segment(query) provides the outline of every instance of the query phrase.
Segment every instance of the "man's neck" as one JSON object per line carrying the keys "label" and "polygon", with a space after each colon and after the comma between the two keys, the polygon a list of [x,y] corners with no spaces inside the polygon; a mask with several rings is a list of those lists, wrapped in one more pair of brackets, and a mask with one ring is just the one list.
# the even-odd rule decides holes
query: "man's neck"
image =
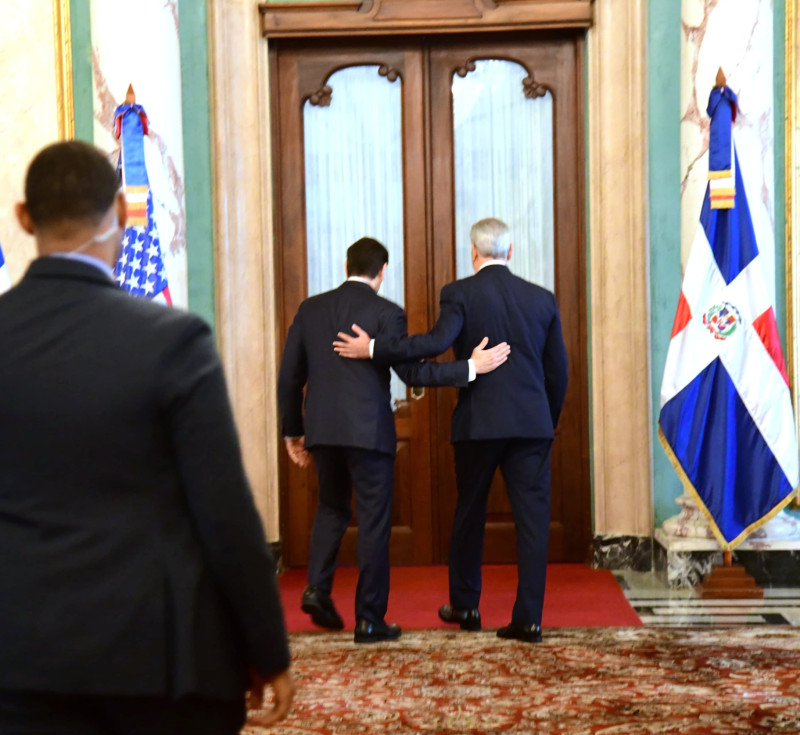
{"label": "man's neck", "polygon": [[507,259],[481,258],[476,261],[475,266],[475,272],[479,271],[485,267],[493,265],[499,265],[508,266],[508,263]]}
{"label": "man's neck", "polygon": [[352,275],[353,276],[348,276],[347,281],[354,281],[363,283],[370,286],[377,294],[381,282],[379,277],[369,278],[364,276]]}

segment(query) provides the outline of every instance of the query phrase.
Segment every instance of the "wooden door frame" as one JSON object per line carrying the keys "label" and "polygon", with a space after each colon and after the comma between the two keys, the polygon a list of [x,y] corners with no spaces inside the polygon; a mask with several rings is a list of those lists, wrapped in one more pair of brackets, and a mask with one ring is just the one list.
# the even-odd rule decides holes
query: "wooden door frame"
{"label": "wooden door frame", "polygon": [[262,35],[266,38],[303,38],[364,35],[368,36],[408,34],[414,35],[429,34],[532,30],[566,28],[589,28],[593,21],[593,0],[337,0],[318,2],[262,2],[259,6]]}
{"label": "wooden door frame", "polygon": [[[259,4],[262,36],[268,39],[328,40],[341,42],[344,37],[360,37],[365,41],[386,35],[440,36],[446,34],[474,34],[486,39],[493,31],[590,28],[593,17],[593,0],[436,0],[435,6],[428,0],[339,0],[335,2],[315,2],[298,5],[289,1]],[[589,465],[589,425],[581,426],[581,453],[577,460],[581,466],[580,527],[570,542],[576,544],[581,561],[588,555],[591,538],[591,483]],[[589,421],[586,291],[585,280],[579,299],[584,317],[580,322],[581,362],[586,368],[578,390],[583,416]],[[279,124],[276,117],[273,121],[273,193],[276,212],[282,212],[280,177],[282,168],[279,141]],[[431,437],[441,434],[437,427],[449,424],[452,400],[437,396],[431,410]],[[452,448],[438,444],[430,450],[431,478],[439,480],[442,466],[452,467]],[[276,284],[277,325],[276,341],[280,347],[292,317],[284,307],[283,284]],[[577,172],[581,218],[578,226],[582,242],[586,242],[583,207],[585,186],[582,168]],[[278,95],[277,48],[270,46],[271,94]],[[280,528],[287,528],[286,481],[280,481]],[[287,478],[294,471],[284,453],[280,453],[280,477]],[[431,311],[437,302],[435,278],[428,278],[427,286]],[[446,557],[447,539],[441,537],[432,552],[442,560]],[[431,522],[436,530],[440,527],[437,515],[440,504],[431,497]],[[275,273],[283,273],[282,248],[275,248]],[[579,254],[580,278],[586,278],[585,248]],[[582,133],[575,142],[579,160],[585,160]],[[275,243],[282,243],[280,215],[275,218]],[[424,332],[428,325],[415,325],[409,321],[409,333]],[[579,96],[577,113],[583,115],[583,98]],[[436,258],[429,259],[438,274],[440,267]],[[426,171],[426,188],[430,189],[430,172]],[[425,148],[431,144],[426,131]],[[582,75],[582,61],[579,57],[577,63]],[[583,43],[578,43],[579,52],[583,52]],[[583,118],[578,127],[583,132]],[[432,236],[427,241],[432,248]],[[426,118],[428,102],[426,94]]]}
{"label": "wooden door frame", "polygon": [[[588,273],[591,431],[593,500],[592,505],[596,563],[605,564],[619,546],[634,538],[649,542],[653,532],[652,457],[653,424],[651,400],[657,400],[657,389],[651,384],[648,355],[651,330],[647,269],[648,227],[647,114],[649,93],[647,63],[647,4],[642,0],[619,4],[598,0],[593,7],[594,22],[587,34],[587,105]],[[244,462],[268,538],[280,548],[278,463],[284,451],[278,428],[275,388],[277,377],[277,319],[273,290],[275,286],[269,66],[269,44],[263,37],[257,0],[213,0],[208,11],[210,122],[213,175],[214,262],[216,333],[241,442]]]}

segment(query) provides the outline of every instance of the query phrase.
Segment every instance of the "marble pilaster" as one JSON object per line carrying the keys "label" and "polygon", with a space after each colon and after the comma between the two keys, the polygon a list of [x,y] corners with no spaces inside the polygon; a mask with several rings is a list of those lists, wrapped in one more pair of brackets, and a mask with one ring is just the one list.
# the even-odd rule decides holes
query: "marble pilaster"
{"label": "marble pilaster", "polygon": [[640,61],[646,57],[646,3],[641,0],[602,0],[595,4],[595,25],[588,33],[590,249],[591,336],[593,443],[593,473],[595,534],[651,535],[653,521],[650,460],[649,375],[647,362],[648,344],[646,192],[646,65]]}
{"label": "marble pilaster", "polygon": [[110,154],[116,164],[120,142],[112,135],[114,123],[113,113],[116,106],[124,102],[128,84],[133,85],[138,103],[143,105],[148,115],[150,130],[144,141],[145,158],[153,199],[153,207],[173,304],[186,308],[188,302],[183,154],[181,71],[177,0],[118,0],[113,3],[94,0],[91,4],[92,63],[94,95],[94,143]]}
{"label": "marble pilaster", "polygon": [[[3,174],[0,178],[0,242],[13,283],[20,278],[35,255],[34,240],[20,229],[14,213],[14,204],[23,199],[24,177],[28,164],[36,152],[59,138],[59,87],[57,57],[63,50],[56,47],[57,2],[32,2],[28,0],[4,0],[0,28],[0,87],[3,91],[3,102],[0,106],[0,159]],[[62,100],[63,105],[72,101]]]}
{"label": "marble pilaster", "polygon": [[267,44],[260,36],[257,3],[250,0],[209,0],[209,16],[211,117],[215,228],[217,324],[218,344],[226,367],[229,388],[241,439],[244,461],[268,537],[273,541],[279,539],[278,458],[279,441],[275,392],[277,356],[276,349],[270,163],[269,101]]}

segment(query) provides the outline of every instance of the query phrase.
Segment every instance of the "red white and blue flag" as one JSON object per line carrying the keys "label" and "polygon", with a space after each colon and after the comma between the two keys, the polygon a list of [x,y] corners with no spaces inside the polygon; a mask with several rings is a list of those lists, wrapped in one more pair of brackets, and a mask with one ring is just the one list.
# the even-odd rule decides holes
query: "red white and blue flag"
{"label": "red white and blue flag", "polygon": [[767,288],[731,132],[737,101],[728,86],[713,90],[707,111],[712,116],[709,179],[698,228],[687,263],[667,357],[661,390],[659,436],[686,488],[709,519],[712,529],[724,550],[732,549],[790,502],[798,485],[798,448],[788,380],[773,308]]}
{"label": "red white and blue flag", "polygon": [[11,281],[7,265],[6,265],[2,250],[0,246],[0,294],[10,289],[11,285]]}
{"label": "red white and blue flag", "polygon": [[148,132],[148,119],[143,107],[133,101],[133,92],[129,87],[126,103],[115,108],[114,136],[120,140],[120,152],[118,170],[125,193],[128,209],[128,220],[123,237],[121,254],[114,271],[114,276],[120,286],[134,295],[151,299],[168,305],[172,303],[155,220],[153,214],[153,200],[145,164],[144,137]]}

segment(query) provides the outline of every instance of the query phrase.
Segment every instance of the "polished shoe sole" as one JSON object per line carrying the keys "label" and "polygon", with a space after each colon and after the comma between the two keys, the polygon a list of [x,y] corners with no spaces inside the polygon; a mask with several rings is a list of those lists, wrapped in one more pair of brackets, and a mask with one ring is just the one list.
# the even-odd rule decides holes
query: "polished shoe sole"
{"label": "polished shoe sole", "polygon": [[480,619],[476,620],[468,620],[462,621],[457,618],[449,618],[443,615],[440,607],[438,614],[439,619],[448,624],[458,624],[462,630],[473,632],[477,632],[481,630],[481,623]]}
{"label": "polished shoe sole", "polygon": [[542,636],[541,632],[535,633],[527,633],[520,631],[516,631],[510,632],[499,629],[497,635],[497,637],[508,640],[517,640],[528,643],[538,643],[542,642]]}
{"label": "polished shoe sole", "polygon": [[325,612],[319,605],[302,603],[301,610],[311,616],[312,622],[321,627],[332,630],[340,630],[344,628],[344,621],[329,618],[329,614]]}
{"label": "polished shoe sole", "polygon": [[354,643],[373,643],[398,640],[401,636],[401,634],[395,635],[381,635],[369,634],[371,635],[355,633],[354,636]]}

